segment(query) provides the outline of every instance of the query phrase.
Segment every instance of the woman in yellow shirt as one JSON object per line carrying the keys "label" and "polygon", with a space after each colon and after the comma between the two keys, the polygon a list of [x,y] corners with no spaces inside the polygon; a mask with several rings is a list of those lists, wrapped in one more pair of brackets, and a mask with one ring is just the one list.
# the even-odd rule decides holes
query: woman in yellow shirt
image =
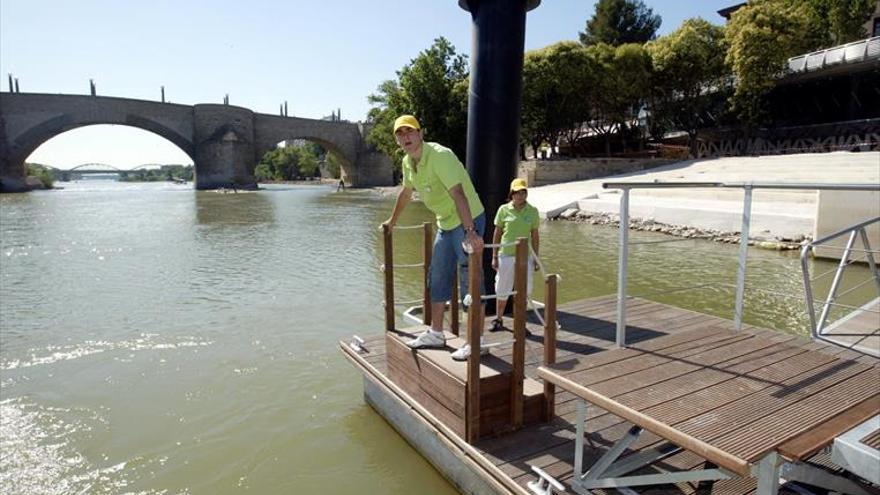
{"label": "woman in yellow shirt", "polygon": [[[538,210],[527,202],[527,185],[525,179],[517,178],[511,182],[509,193],[510,201],[499,208],[494,221],[495,227],[493,238],[493,244],[502,244],[501,248],[493,247],[492,266],[496,271],[495,288],[497,297],[496,302],[496,317],[493,321],[491,331],[498,331],[504,329],[503,318],[509,296],[513,288],[515,259],[515,245],[503,245],[513,243],[520,237],[530,238],[532,249],[536,257],[539,251],[539,237],[538,228],[540,221]],[[527,294],[531,294],[533,282],[532,270],[528,270]],[[537,268],[537,262],[530,253],[529,264]]]}

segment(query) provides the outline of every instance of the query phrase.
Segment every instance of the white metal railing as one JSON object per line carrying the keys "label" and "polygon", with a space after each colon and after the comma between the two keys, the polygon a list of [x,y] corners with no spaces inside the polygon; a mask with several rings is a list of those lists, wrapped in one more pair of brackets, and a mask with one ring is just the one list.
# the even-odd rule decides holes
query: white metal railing
{"label": "white metal railing", "polygon": [[789,58],[787,66],[789,73],[805,72],[817,70],[841,63],[852,63],[864,61],[873,58],[880,57],[880,37],[874,37],[829,48],[794,57]]}
{"label": "white metal railing", "polygon": [[[878,298],[880,295],[880,276],[874,254],[880,252],[872,249],[866,229],[869,225],[880,223],[880,216],[872,219],[856,224],[804,245],[801,250],[801,261],[803,273],[805,298],[811,329],[812,338],[821,338],[824,334],[825,326],[831,307],[841,307],[861,311],[873,311],[867,308],[858,308],[838,303],[838,299],[855,290],[862,287],[873,280],[876,286]],[[808,258],[811,252],[815,252],[817,246],[832,249],[838,249],[828,245],[830,241],[848,235],[846,246],[842,248],[842,253],[836,270],[830,270],[811,278],[809,270]],[[865,261],[868,265],[871,276],[842,293],[838,294],[838,290],[846,268],[855,261]],[[834,276],[825,301],[814,301],[812,283],[833,272]],[[817,320],[815,306],[817,302],[821,304],[821,312]],[[857,238],[861,239],[863,249],[854,248]],[[863,254],[865,259],[854,259],[857,254]]]}
{"label": "white metal railing", "polygon": [[743,189],[744,194],[735,298],[734,323],[737,330],[742,328],[743,307],[751,214],[752,194],[755,189],[810,190],[875,191],[880,191],[880,184],[834,184],[767,182],[606,182],[601,185],[606,189],[620,189],[622,193],[620,199],[618,281],[616,334],[616,343],[618,347],[626,347],[626,309],[628,269],[629,225],[629,194],[632,189],[715,188]]}

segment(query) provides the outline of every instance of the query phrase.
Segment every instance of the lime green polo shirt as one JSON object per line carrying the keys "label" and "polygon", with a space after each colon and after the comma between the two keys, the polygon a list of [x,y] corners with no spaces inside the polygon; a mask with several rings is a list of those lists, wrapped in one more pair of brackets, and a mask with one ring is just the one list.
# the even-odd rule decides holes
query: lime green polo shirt
{"label": "lime green polo shirt", "polygon": [[[511,201],[500,206],[496,214],[494,225],[503,229],[501,244],[514,242],[521,237],[526,237],[531,244],[531,231],[539,227],[540,220],[537,208],[527,203],[519,210],[514,208]],[[502,246],[500,254],[514,256],[516,251],[516,245]]]}
{"label": "lime green polo shirt", "polygon": [[451,150],[436,143],[424,142],[422,146],[422,153],[417,167],[413,166],[411,158],[407,155],[403,160],[403,186],[415,189],[426,207],[435,214],[439,228],[443,230],[451,230],[462,224],[456,209],[455,204],[448,190],[456,185],[461,184],[470,209],[471,215],[475,218],[484,212],[484,208],[464,167]]}

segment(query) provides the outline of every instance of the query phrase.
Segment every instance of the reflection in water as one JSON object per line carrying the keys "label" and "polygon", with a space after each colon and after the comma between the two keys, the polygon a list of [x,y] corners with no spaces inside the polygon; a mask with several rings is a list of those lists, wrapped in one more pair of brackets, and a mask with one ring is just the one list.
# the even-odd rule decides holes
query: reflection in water
{"label": "reflection in water", "polygon": [[263,226],[274,223],[275,219],[274,205],[267,195],[266,191],[242,191],[238,192],[202,191],[196,191],[194,195],[198,225],[244,225]]}

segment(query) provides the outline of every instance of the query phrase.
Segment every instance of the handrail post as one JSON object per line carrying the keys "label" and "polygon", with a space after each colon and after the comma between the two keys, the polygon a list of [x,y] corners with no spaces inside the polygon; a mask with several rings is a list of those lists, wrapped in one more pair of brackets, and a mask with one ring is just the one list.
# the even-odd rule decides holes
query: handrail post
{"label": "handrail post", "polygon": [[471,303],[468,311],[467,340],[471,350],[467,363],[467,370],[466,435],[468,443],[474,443],[479,437],[480,407],[480,379],[479,374],[481,354],[480,338],[481,334],[481,328],[483,324],[481,294],[482,249],[474,249],[469,258],[468,272],[469,292],[471,296]]}
{"label": "handrail post", "polygon": [[748,249],[752,196],[753,189],[751,184],[744,185],[744,193],[741,234],[737,276],[734,322],[735,328],[738,331],[742,329],[742,322],[746,268]]}
{"label": "handrail post", "polygon": [[429,281],[429,272],[432,259],[432,238],[433,231],[431,222],[425,222],[423,225],[423,282],[423,323],[430,326],[432,321],[431,296]]}
{"label": "handrail post", "polygon": [[511,388],[511,424],[514,429],[519,429],[523,422],[523,389],[526,321],[527,282],[529,259],[528,240],[524,237],[517,239],[515,257],[515,269],[514,288],[516,292],[514,299],[514,321],[513,368]]}
{"label": "handrail post", "polygon": [[815,310],[813,300],[812,287],[809,272],[809,267],[808,256],[813,244],[807,244],[802,247],[800,256],[804,281],[804,290],[806,301],[806,307],[810,324],[811,336],[814,339],[818,337]]}
{"label": "handrail post", "polygon": [[874,259],[874,255],[872,251],[866,229],[863,227],[859,229],[865,252],[865,255],[867,263],[876,283],[878,292],[878,296],[880,296],[880,272]]}
{"label": "handrail post", "polygon": [[858,232],[857,230],[853,230],[847,242],[846,247],[841,256],[837,271],[836,271],[830,288],[817,324],[817,334],[822,336],[822,331],[826,320],[830,311],[831,305],[835,298],[844,271],[849,262],[849,260]]}
{"label": "handrail post", "polygon": [[[557,295],[557,274],[549,274],[545,281],[545,302],[544,315],[545,319],[544,338],[544,366],[555,364],[556,360],[556,339],[557,321],[556,307],[557,303],[556,299]],[[544,385],[545,415],[545,421],[550,421],[553,417],[555,413],[555,385],[545,380]]]}
{"label": "handrail post", "polygon": [[386,331],[392,331],[395,327],[394,285],[393,272],[393,244],[392,227],[386,223],[382,225],[384,249],[384,275],[385,309],[385,323]]}
{"label": "handrail post", "polygon": [[626,337],[626,308],[627,274],[628,240],[629,210],[629,188],[623,188],[620,201],[619,232],[618,286],[617,315],[616,340],[616,345],[620,348],[625,347]]}

